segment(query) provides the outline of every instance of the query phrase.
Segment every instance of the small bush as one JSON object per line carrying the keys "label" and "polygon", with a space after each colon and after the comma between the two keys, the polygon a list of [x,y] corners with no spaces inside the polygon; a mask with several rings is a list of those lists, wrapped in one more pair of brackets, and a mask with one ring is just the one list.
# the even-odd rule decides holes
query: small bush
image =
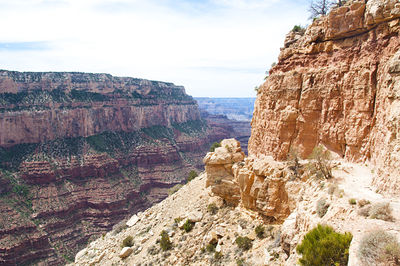
{"label": "small bush", "polygon": [[392,209],[389,203],[376,203],[371,206],[369,213],[369,218],[376,219],[378,219],[388,221],[393,221],[394,219],[392,215]]}
{"label": "small bush", "polygon": [[184,219],[180,217],[178,217],[174,219],[174,223],[177,225]]}
{"label": "small bush", "polygon": [[209,151],[212,152],[214,152],[216,148],[221,147],[221,143],[219,142],[214,142],[211,146]]}
{"label": "small bush", "polygon": [[350,199],[349,200],[349,204],[352,205],[356,205],[357,202],[356,199],[352,198]]}
{"label": "small bush", "polygon": [[121,247],[132,247],[134,244],[133,237],[131,236],[129,236],[125,238],[122,243]]}
{"label": "small bush", "polygon": [[217,245],[216,241],[215,243],[209,243],[206,247],[207,252],[211,253],[215,251]]}
{"label": "small bush", "polygon": [[171,195],[175,193],[181,188],[184,186],[182,184],[178,184],[168,190],[168,195]]}
{"label": "small bush", "polygon": [[292,30],[292,32],[300,33],[304,33],[305,31],[305,29],[300,25],[295,25]]}
{"label": "small bush", "polygon": [[326,199],[322,198],[317,201],[316,210],[317,213],[320,218],[322,218],[326,213],[327,212],[330,205],[326,202]]}
{"label": "small bush", "polygon": [[358,206],[361,208],[371,203],[370,202],[369,200],[362,199],[358,201]]}
{"label": "small bush", "polygon": [[319,145],[314,148],[309,158],[309,162],[306,166],[306,167],[310,174],[311,175],[318,179],[329,179],[333,178],[332,173],[331,156],[329,151],[324,149],[323,145]]}
{"label": "small bush", "polygon": [[189,219],[187,219],[182,228],[185,232],[190,232],[193,228],[195,224],[194,222]]}
{"label": "small bush", "polygon": [[245,264],[245,263],[244,259],[237,259],[236,262],[237,266],[244,266]]}
{"label": "small bush", "polygon": [[300,265],[338,265],[342,266],[347,265],[349,253],[349,247],[352,240],[352,234],[350,233],[341,234],[334,231],[331,227],[319,225],[307,233],[301,243],[296,248],[297,253],[301,254],[302,258],[299,261]]}
{"label": "small bush", "polygon": [[188,177],[187,178],[187,182],[190,182],[191,181],[198,176],[197,172],[193,170],[192,169],[189,173]]}
{"label": "small bush", "polygon": [[163,230],[160,235],[161,237],[160,241],[159,241],[161,249],[164,251],[170,250],[172,247],[172,242],[171,242],[167,232],[164,230]]}
{"label": "small bush", "polygon": [[222,256],[222,252],[215,252],[214,255],[214,259],[216,260],[220,260],[221,259],[223,255]]}
{"label": "small bush", "polygon": [[239,248],[241,248],[243,250],[248,250],[252,247],[252,243],[251,239],[247,238],[249,237],[244,237],[240,236],[238,237],[237,237],[235,241]]}
{"label": "small bush", "polygon": [[365,234],[361,240],[358,252],[359,257],[365,264],[370,265],[376,265],[380,263],[387,265],[400,265],[400,245],[397,241],[397,238],[393,235],[386,232],[382,230],[376,230],[369,233]]}
{"label": "small bush", "polygon": [[225,149],[229,152],[231,153],[232,152],[232,148],[230,146],[226,145],[225,144]]}
{"label": "small bush", "polygon": [[213,203],[209,204],[207,207],[207,211],[211,213],[213,215],[215,215],[218,211],[218,207]]}
{"label": "small bush", "polygon": [[265,238],[265,230],[264,226],[260,225],[259,225],[255,228],[255,232],[258,238],[261,238],[259,239]]}

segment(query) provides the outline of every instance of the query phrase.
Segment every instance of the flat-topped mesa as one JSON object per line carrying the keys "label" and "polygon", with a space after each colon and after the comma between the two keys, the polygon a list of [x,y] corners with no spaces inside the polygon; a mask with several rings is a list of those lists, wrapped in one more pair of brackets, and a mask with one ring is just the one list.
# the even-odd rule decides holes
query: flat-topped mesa
{"label": "flat-topped mesa", "polygon": [[192,97],[187,95],[183,87],[169,83],[130,78],[113,77],[107,74],[74,73],[54,72],[18,72],[1,70],[0,75],[0,114],[0,146],[6,147],[21,143],[37,143],[67,137],[85,137],[101,133],[105,131],[116,131],[131,132],[154,126],[163,126],[170,127],[174,124],[187,122],[200,119],[198,108]]}
{"label": "flat-topped mesa", "polygon": [[165,95],[186,97],[188,101],[193,99],[186,94],[183,86],[177,86],[172,83],[127,77],[116,77],[109,74],[101,73],[62,72],[23,72],[0,70],[0,93],[16,93],[26,91],[44,90],[48,91],[59,90],[69,92],[72,90],[83,90],[92,92],[105,94],[112,93],[117,96],[128,92],[137,94],[130,95],[132,98],[137,97],[150,97],[161,94]]}
{"label": "flat-topped mesa", "polygon": [[316,145],[320,143],[348,160],[357,161],[372,160],[378,167],[379,180],[391,173],[391,177],[382,182],[376,181],[379,189],[395,192],[399,191],[400,185],[396,177],[400,174],[398,166],[400,155],[398,151],[400,136],[398,132],[400,121],[398,114],[400,89],[399,69],[400,27],[400,3],[395,0],[382,1],[371,0],[367,1],[352,1],[342,7],[334,9],[326,16],[317,19],[303,32],[292,32],[288,35],[279,57],[279,62],[270,71],[270,75],[258,91],[252,123],[252,132],[249,144],[249,156],[268,155],[283,161],[291,148],[296,148],[303,157],[307,157]]}

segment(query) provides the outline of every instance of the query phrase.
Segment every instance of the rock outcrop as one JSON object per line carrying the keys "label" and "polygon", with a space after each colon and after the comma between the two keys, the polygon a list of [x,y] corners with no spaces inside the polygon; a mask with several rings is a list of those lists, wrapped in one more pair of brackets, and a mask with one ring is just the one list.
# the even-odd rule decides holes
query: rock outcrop
{"label": "rock outcrop", "polygon": [[259,214],[267,221],[272,223],[281,222],[287,217],[296,206],[295,202],[298,192],[301,187],[293,172],[286,163],[275,161],[272,157],[252,158],[244,158],[243,152],[241,152],[240,143],[233,139],[229,139],[221,141],[221,147],[215,149],[215,152],[210,152],[205,156],[204,160],[207,177],[206,187],[210,186],[213,193],[222,198],[228,203],[236,206],[239,204],[247,209],[255,211]]}
{"label": "rock outcrop", "polygon": [[290,149],[295,146],[303,157],[307,157],[315,146],[320,143],[341,156],[352,161],[362,161],[371,160],[377,167],[377,176],[374,183],[381,191],[398,193],[400,183],[397,170],[389,170],[399,163],[398,145],[399,139],[397,131],[399,103],[397,92],[399,85],[398,72],[400,40],[400,4],[397,0],[370,1],[351,1],[345,6],[333,9],[328,15],[318,19],[302,33],[293,32],[288,35],[284,47],[281,51],[278,64],[270,70],[270,75],[258,92],[252,124],[252,132],[249,144],[249,154],[253,156],[269,155],[279,160],[285,159]]}
{"label": "rock outcrop", "polygon": [[245,156],[240,147],[240,143],[233,139],[226,139],[221,142],[221,147],[215,149],[215,152],[209,152],[204,158],[205,169],[207,173],[207,180],[206,187],[211,186],[211,191],[215,194],[221,197],[229,203],[235,205],[239,204],[240,198],[239,184],[233,174],[233,167],[235,163],[243,161]]}
{"label": "rock outcrop", "polygon": [[0,215],[0,264],[7,265],[41,263],[57,265],[73,260],[76,252],[87,244],[88,240],[112,229],[115,224],[165,198],[170,187],[183,182],[190,170],[203,169],[202,159],[212,142],[228,137],[223,128],[209,126],[201,119],[196,102],[186,94],[183,88],[169,83],[128,78],[120,78],[105,74],[71,73],[27,73],[0,71],[0,210],[4,215]]}

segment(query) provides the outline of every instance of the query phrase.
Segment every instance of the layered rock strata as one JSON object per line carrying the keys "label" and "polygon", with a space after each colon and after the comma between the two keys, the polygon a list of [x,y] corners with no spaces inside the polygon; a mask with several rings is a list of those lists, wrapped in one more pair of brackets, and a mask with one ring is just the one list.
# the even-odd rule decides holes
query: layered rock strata
{"label": "layered rock strata", "polygon": [[196,102],[186,94],[183,88],[169,83],[128,78],[120,78],[105,74],[71,73],[27,73],[0,71],[0,210],[3,214],[0,218],[0,264],[13,265],[41,263],[57,265],[73,260],[75,253],[87,243],[89,239],[111,230],[114,225],[133,213],[147,208],[166,197],[170,187],[183,182],[190,170],[204,167],[201,160],[211,143],[227,136],[223,128],[208,126],[200,117]]}
{"label": "layered rock strata", "polygon": [[351,1],[345,6],[333,9],[327,16],[317,19],[304,32],[292,32],[287,36],[284,47],[281,51],[278,64],[270,70],[270,75],[258,92],[252,124],[252,132],[249,144],[249,154],[255,156],[269,155],[279,160],[285,159],[290,149],[296,147],[303,157],[307,157],[319,142],[348,160],[357,161],[371,160],[377,167],[377,176],[374,182],[380,190],[395,193],[399,191],[398,170],[389,170],[399,163],[398,146],[399,139],[397,130],[398,118],[399,57],[400,39],[400,3],[394,0],[378,1]]}
{"label": "layered rock strata", "polygon": [[215,149],[215,152],[210,152],[205,156],[204,160],[207,177],[206,187],[211,187],[211,191],[216,195],[222,198],[229,204],[236,206],[239,204],[245,208],[257,212],[268,222],[274,223],[283,221],[291,212],[296,207],[295,200],[301,186],[293,171],[289,167],[288,163],[277,162],[272,157],[252,158],[245,158],[240,146],[239,142],[233,139],[226,139],[221,142],[221,147]]}

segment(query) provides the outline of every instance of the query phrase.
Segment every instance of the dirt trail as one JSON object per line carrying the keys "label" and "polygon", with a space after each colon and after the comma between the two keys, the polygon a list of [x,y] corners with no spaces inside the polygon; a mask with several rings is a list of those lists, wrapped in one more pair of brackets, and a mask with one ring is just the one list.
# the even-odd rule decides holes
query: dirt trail
{"label": "dirt trail", "polygon": [[[366,233],[377,229],[381,229],[396,235],[400,241],[400,199],[381,194],[375,192],[375,188],[371,185],[373,176],[371,169],[365,165],[341,161],[339,169],[333,171],[334,176],[337,178],[339,189],[344,190],[344,196],[340,202],[335,202],[346,209],[353,209],[352,213],[341,222],[337,224],[341,231],[345,231],[352,232],[353,238],[350,249],[349,266],[359,266],[364,264],[358,260],[358,250],[361,240]],[[395,220],[393,222],[367,218],[356,214],[360,208],[356,206],[349,206],[348,200],[352,198],[359,200],[364,199],[368,200],[373,204],[383,202],[389,202],[392,209],[393,209],[392,214]]]}
{"label": "dirt trail", "polygon": [[346,162],[342,162],[343,170],[340,172],[344,172],[345,176],[341,180],[339,184],[339,188],[344,190],[345,194],[350,198],[361,199],[367,199],[373,203],[380,202],[390,202],[390,204],[393,209],[393,216],[395,217],[396,221],[400,221],[400,198],[394,198],[389,195],[383,195],[375,192],[375,189],[371,185],[373,177],[373,174],[370,168],[364,165]]}

